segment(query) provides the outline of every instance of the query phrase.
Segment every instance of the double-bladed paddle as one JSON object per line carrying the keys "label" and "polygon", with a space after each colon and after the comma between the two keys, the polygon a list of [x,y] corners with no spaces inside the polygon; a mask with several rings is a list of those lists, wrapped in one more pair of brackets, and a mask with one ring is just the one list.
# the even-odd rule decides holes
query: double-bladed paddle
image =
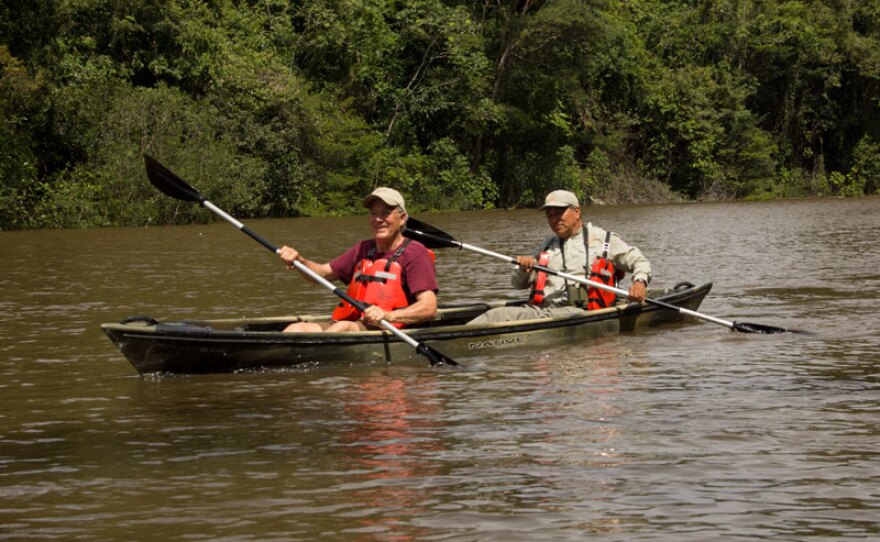
{"label": "double-bladed paddle", "polygon": [[[196,202],[233,225],[272,252],[277,254],[280,249],[216,206],[204,197],[194,188],[150,156],[144,155],[148,178],[157,189],[166,195],[182,201]],[[455,366],[459,365],[455,360],[422,343],[420,343],[385,320],[380,320],[379,324],[384,328],[415,348],[417,352],[427,357],[432,366],[444,364]],[[299,270],[362,312],[366,310],[367,305],[362,302],[351,297],[344,291],[336,287],[330,282],[297,260],[292,263]]]}
{"label": "double-bladed paddle", "polygon": [[[430,225],[412,218],[408,218],[403,234],[407,237],[418,240],[430,248],[456,248],[468,250],[509,262],[517,265],[517,259],[508,256],[455,240],[452,236]],[[645,302],[697,318],[721,325],[739,332],[769,334],[799,331],[759,324],[729,321],[707,315],[646,297]],[[534,269],[578,283],[603,289],[628,298],[628,291],[542,266],[536,265]]]}

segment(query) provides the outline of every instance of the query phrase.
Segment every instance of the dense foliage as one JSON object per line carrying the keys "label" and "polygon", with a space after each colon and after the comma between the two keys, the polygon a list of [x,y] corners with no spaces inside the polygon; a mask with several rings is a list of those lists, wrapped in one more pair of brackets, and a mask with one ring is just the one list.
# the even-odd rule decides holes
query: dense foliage
{"label": "dense foliage", "polygon": [[186,222],[206,219],[206,213],[158,194],[146,181],[141,155],[152,154],[228,211],[240,218],[348,213],[357,207],[361,195],[380,183],[396,187],[408,195],[413,209],[464,209],[534,205],[550,189],[564,187],[601,202],[876,194],[880,188],[880,0],[763,1],[759,0],[299,0],[1,0],[0,17],[0,229]]}

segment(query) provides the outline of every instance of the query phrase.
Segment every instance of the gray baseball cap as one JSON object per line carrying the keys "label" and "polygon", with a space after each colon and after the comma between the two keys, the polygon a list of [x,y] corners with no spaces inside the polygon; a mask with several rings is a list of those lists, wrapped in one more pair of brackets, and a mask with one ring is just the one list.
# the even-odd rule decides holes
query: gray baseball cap
{"label": "gray baseball cap", "polygon": [[402,195],[396,190],[386,187],[379,187],[364,198],[363,203],[364,207],[370,207],[375,200],[378,199],[390,206],[398,207],[406,213],[405,205],[405,201]]}
{"label": "gray baseball cap", "polygon": [[557,207],[568,208],[568,207],[579,208],[580,206],[577,196],[572,192],[564,190],[557,190],[548,194],[545,199],[545,203],[538,209],[543,210],[547,208]]}

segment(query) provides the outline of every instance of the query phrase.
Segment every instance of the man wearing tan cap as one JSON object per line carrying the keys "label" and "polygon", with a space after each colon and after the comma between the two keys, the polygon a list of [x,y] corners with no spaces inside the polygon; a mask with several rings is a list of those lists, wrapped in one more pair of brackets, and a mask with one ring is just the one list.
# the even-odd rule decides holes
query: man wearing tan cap
{"label": "man wearing tan cap", "polygon": [[315,332],[320,331],[337,332],[360,331],[376,327],[381,319],[399,327],[433,319],[436,313],[438,288],[432,259],[426,247],[419,242],[404,238],[402,230],[407,218],[404,199],[398,191],[387,187],[379,187],[363,199],[363,206],[369,210],[369,222],[373,235],[372,239],[361,241],[343,254],[327,263],[319,263],[306,259],[294,248],[284,245],[279,252],[281,259],[292,269],[295,259],[329,281],[338,280],[349,285],[348,294],[368,304],[367,310],[362,313],[347,303],[341,302],[328,322],[300,322],[292,324],[284,330],[290,332]]}
{"label": "man wearing tan cap", "polygon": [[470,323],[486,323],[580,314],[588,305],[593,308],[614,303],[614,297],[602,299],[603,293],[598,289],[591,288],[587,290],[584,286],[553,275],[535,272],[533,267],[540,262],[543,266],[569,274],[593,279],[590,275],[597,258],[604,256],[604,260],[612,264],[619,281],[621,271],[632,274],[632,284],[628,291],[632,300],[644,300],[651,275],[651,265],[638,248],[627,244],[619,236],[588,223],[584,224],[578,199],[574,193],[564,190],[556,190],[547,195],[540,209],[545,211],[548,222],[554,234],[543,242],[532,256],[517,256],[518,267],[514,270],[511,280],[512,285],[519,289],[533,289],[529,304],[515,307],[501,307],[489,310]]}

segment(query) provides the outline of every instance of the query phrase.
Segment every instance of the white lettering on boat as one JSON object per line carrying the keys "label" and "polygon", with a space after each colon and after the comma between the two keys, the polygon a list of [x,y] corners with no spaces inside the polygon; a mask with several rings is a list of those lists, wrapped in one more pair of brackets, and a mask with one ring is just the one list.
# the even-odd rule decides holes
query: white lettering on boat
{"label": "white lettering on boat", "polygon": [[506,347],[526,343],[525,338],[521,337],[513,337],[511,338],[505,338],[492,340],[480,341],[468,343],[469,350],[491,348]]}

